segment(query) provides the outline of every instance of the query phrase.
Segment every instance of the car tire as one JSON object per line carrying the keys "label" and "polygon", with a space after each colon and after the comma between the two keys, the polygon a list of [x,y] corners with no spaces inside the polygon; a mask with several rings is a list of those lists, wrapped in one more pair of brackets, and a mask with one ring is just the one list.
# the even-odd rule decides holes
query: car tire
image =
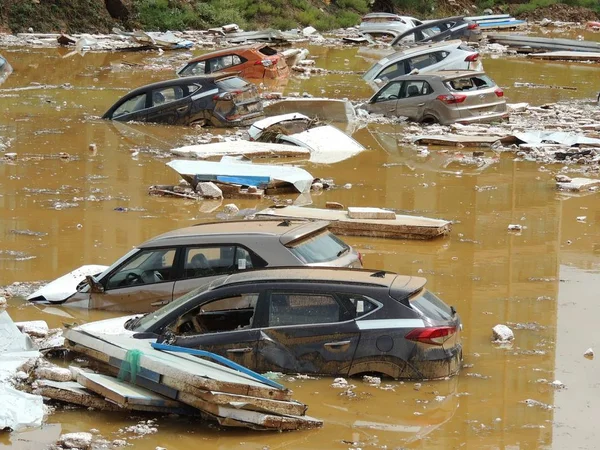
{"label": "car tire", "polygon": [[426,115],[421,119],[421,123],[427,125],[438,124],[440,123],[438,119],[435,116],[431,115]]}

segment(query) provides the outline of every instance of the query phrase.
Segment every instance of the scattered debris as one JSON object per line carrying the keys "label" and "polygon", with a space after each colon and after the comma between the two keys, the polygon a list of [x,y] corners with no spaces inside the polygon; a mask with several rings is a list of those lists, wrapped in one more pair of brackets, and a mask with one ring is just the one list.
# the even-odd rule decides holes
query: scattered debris
{"label": "scattered debris", "polygon": [[514,334],[512,330],[505,325],[499,324],[494,326],[492,330],[493,332],[493,336],[494,342],[500,343],[504,343],[509,342],[514,340]]}
{"label": "scattered debris", "polygon": [[591,360],[594,358],[594,352],[592,348],[588,348],[584,353],[584,357]]}
{"label": "scattered debris", "polygon": [[509,224],[508,226],[508,230],[510,231],[521,232],[523,228],[523,226],[519,224]]}
{"label": "scattered debris", "polygon": [[93,435],[87,432],[78,432],[72,433],[64,434],[60,436],[58,444],[66,449],[78,449],[85,450],[90,448],[92,443]]}

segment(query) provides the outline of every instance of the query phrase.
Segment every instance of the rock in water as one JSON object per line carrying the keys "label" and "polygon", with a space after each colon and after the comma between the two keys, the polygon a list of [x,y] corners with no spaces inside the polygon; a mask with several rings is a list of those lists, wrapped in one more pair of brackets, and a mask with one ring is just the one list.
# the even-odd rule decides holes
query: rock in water
{"label": "rock in water", "polygon": [[512,330],[507,326],[502,324],[495,325],[492,330],[493,332],[494,341],[499,342],[509,342],[514,340],[514,334]]}
{"label": "rock in water", "polygon": [[585,358],[590,359],[590,360],[594,358],[594,352],[592,348],[589,348],[585,351],[584,356]]}

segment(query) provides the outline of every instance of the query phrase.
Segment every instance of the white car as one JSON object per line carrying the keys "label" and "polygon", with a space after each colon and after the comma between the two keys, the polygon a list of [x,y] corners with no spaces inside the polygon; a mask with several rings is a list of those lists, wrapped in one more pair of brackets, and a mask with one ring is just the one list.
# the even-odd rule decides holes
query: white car
{"label": "white car", "polygon": [[407,16],[399,16],[394,14],[384,13],[371,13],[362,17],[361,22],[359,26],[359,30],[362,34],[366,34],[374,36],[386,36],[395,37],[413,28],[422,24],[423,22],[415,18]]}
{"label": "white car", "polygon": [[397,77],[410,73],[416,69],[420,73],[443,70],[484,70],[479,57],[479,53],[459,40],[438,43],[420,46],[396,52],[382,59],[371,67],[362,78],[370,85],[374,91],[378,91],[384,84]]}

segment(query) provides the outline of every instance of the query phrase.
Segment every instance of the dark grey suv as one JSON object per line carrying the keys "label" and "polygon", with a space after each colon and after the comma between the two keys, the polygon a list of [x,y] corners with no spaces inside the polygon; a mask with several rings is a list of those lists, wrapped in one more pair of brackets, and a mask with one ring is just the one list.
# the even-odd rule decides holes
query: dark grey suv
{"label": "dark grey suv", "polygon": [[429,379],[447,377],[457,373],[462,361],[461,322],[457,312],[425,288],[426,279],[379,271],[302,267],[255,270],[218,278],[191,292],[153,313],[141,317],[120,318],[84,325],[80,328],[111,330],[110,334],[128,335],[132,338],[152,339],[183,347],[207,350],[224,356],[253,370],[348,376],[376,373],[399,379]]}

